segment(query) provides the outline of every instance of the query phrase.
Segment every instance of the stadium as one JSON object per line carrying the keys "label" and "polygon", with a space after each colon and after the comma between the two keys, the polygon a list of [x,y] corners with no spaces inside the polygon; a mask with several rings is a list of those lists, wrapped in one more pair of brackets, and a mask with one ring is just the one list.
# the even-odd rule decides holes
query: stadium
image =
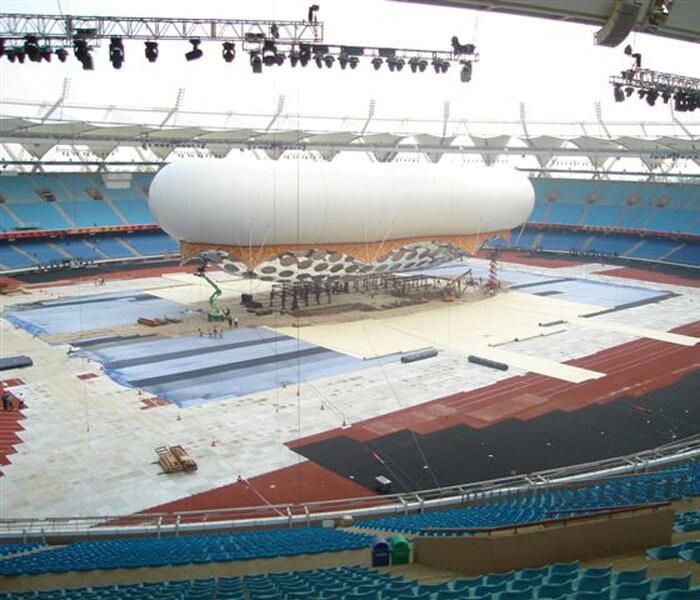
{"label": "stadium", "polygon": [[[323,76],[387,77],[402,93],[422,77],[443,94],[457,70],[464,91],[489,68],[487,47],[454,41],[447,51],[419,51],[406,30],[404,48],[332,46],[323,6],[311,5],[304,21],[186,21],[194,30],[169,36],[166,16],[156,34],[148,18],[70,17],[0,15],[4,86],[0,124],[0,320],[3,405],[0,421],[0,598],[175,599],[374,598],[700,598],[698,361],[700,264],[700,157],[696,78],[671,79],[639,64],[605,85],[592,115],[529,117],[527,105],[475,119],[459,99],[445,100],[437,113],[421,114],[420,102],[388,106],[362,95],[363,110],[307,106],[287,90],[270,96],[266,87],[292,60],[308,46],[315,87]],[[145,63],[157,60],[175,39],[191,44],[186,66],[192,69],[209,45],[224,40],[222,63],[250,62],[249,87],[259,82],[273,109],[219,108],[212,92],[201,109],[184,106],[184,87],[172,105],[73,99],[69,89],[91,70],[137,69],[128,44],[146,44]],[[445,15],[507,15],[516,26],[543,18],[554,28],[592,28],[597,46],[644,45],[645,37],[669,37],[696,57],[700,19],[691,0],[597,1],[576,13],[566,1],[387,2],[393,15]],[[67,35],[73,67],[57,94],[38,98],[21,86],[23,69],[49,69],[41,51]],[[270,222],[257,226],[255,216],[269,200]],[[609,107],[631,107],[624,119]]]}

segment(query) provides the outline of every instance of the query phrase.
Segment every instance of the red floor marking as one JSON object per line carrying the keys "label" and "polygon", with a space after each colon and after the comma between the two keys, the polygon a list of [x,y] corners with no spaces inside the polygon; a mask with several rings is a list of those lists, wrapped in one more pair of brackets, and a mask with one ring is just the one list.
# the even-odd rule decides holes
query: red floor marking
{"label": "red floor marking", "polygon": [[22,385],[25,383],[20,379],[14,378],[16,379],[2,380],[1,384],[5,387],[13,387],[18,385]]}
{"label": "red floor marking", "polygon": [[[16,452],[16,446],[22,442],[21,438],[16,433],[24,429],[21,422],[25,417],[21,411],[15,409],[11,411],[0,410],[0,465],[5,466],[11,462],[8,457]],[[13,406],[16,408],[18,404],[17,398],[13,394]],[[0,477],[4,473],[0,470]]]}
{"label": "red floor marking", "polygon": [[85,373],[77,376],[79,379],[83,380],[87,380],[91,379],[99,377],[98,376],[98,375],[94,373]]}
{"label": "red floor marking", "polygon": [[139,408],[142,410],[144,410],[161,406],[169,405],[171,403],[166,400],[156,397],[157,398],[143,399],[140,402],[144,405]]}
{"label": "red floor marking", "polygon": [[700,321],[696,321],[670,330],[671,332],[694,337],[700,337]]}
{"label": "red floor marking", "polygon": [[607,270],[596,271],[594,274],[611,276],[629,279],[633,279],[651,282],[663,283],[691,287],[700,287],[700,280],[696,279],[686,278],[676,275],[636,268],[614,268]]}
{"label": "red floor marking", "polygon": [[[203,510],[215,510],[239,507],[262,507],[269,504],[302,503],[349,498],[364,497],[372,495],[371,491],[314,463],[306,461],[293,466],[277,470],[248,480],[236,481],[237,473],[230,473],[233,483],[185,498],[148,509],[143,513]],[[237,519],[246,516],[242,513],[236,513]],[[247,516],[262,516],[259,512]],[[209,520],[217,520],[216,515]],[[219,520],[227,518],[222,515]]]}

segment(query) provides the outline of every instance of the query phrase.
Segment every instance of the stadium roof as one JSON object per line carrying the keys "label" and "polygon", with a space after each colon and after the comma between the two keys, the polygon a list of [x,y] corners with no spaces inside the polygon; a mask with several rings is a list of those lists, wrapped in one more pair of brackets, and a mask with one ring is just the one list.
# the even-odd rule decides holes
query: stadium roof
{"label": "stadium roof", "polygon": [[[639,8],[633,30],[691,42],[700,42],[700,12],[697,0],[673,0],[669,1],[653,0],[636,0],[636,2],[620,0],[586,0],[582,2],[575,2],[571,0],[395,0],[398,1],[472,9],[551,19],[584,24],[604,26],[621,4],[638,4]],[[670,7],[667,15],[661,20],[653,18],[654,10],[664,4]]]}
{"label": "stadium roof", "polygon": [[28,170],[68,161],[114,168],[121,162],[154,167],[183,156],[226,156],[233,150],[254,150],[276,160],[288,151],[314,151],[328,161],[341,152],[363,152],[382,162],[421,153],[435,163],[446,155],[465,155],[489,165],[500,161],[534,171],[579,168],[584,172],[609,173],[615,168],[644,173],[648,172],[700,175],[700,122],[690,121],[691,115],[675,115],[665,121],[605,121],[598,107],[595,118],[573,121],[529,120],[523,104],[518,118],[476,120],[449,112],[448,102],[442,115],[431,118],[401,118],[385,113],[373,102],[365,115],[286,114],[281,103],[276,112],[246,113],[186,110],[178,107],[138,107],[71,104],[66,100],[50,102],[0,100],[0,161],[5,169]]}

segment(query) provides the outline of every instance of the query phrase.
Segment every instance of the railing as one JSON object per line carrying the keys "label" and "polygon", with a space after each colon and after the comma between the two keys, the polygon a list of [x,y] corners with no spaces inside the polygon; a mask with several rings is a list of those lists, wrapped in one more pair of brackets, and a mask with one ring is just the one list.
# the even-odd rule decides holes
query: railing
{"label": "railing", "polygon": [[202,511],[143,513],[128,515],[111,515],[76,517],[53,517],[26,519],[0,519],[0,541],[61,540],[81,538],[103,538],[125,536],[151,536],[225,532],[237,529],[306,526],[352,517],[358,519],[405,514],[492,501],[496,499],[581,486],[594,481],[601,482],[629,474],[641,474],[663,467],[700,458],[700,434],[640,453],[535,473],[461,485],[393,495],[375,496],[308,503],[303,505],[287,504]]}

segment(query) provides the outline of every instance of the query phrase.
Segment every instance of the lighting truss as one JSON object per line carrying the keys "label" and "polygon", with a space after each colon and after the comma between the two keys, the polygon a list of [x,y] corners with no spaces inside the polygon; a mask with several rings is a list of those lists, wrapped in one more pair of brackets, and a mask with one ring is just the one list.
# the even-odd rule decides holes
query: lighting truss
{"label": "lighting truss", "polygon": [[[625,70],[619,75],[610,77],[610,83],[614,86],[616,99],[624,101],[624,96],[630,96],[636,89],[641,97],[647,97],[647,101],[652,105],[659,96],[666,102],[671,98],[675,100],[677,110],[693,110],[696,105],[700,107],[700,79],[684,76],[654,71],[642,68]],[[689,99],[690,104],[694,108],[679,108],[678,99]],[[682,102],[680,106],[685,106]]]}
{"label": "lighting truss", "polygon": [[20,43],[28,36],[34,36],[45,43],[57,45],[65,45],[75,38],[101,40],[117,37],[124,39],[146,41],[199,39],[203,41],[242,41],[253,38],[273,38],[282,43],[317,43],[323,40],[323,23],[316,21],[272,21],[217,19],[146,18],[138,17],[89,17],[69,15],[0,14],[0,38]]}
{"label": "lighting truss", "polygon": [[95,17],[13,14],[0,14],[0,41],[6,50],[7,57],[14,62],[17,53],[23,53],[29,40],[35,45],[63,53],[72,49],[77,39],[81,44],[88,43],[87,50],[100,45],[101,40],[120,40],[138,40],[146,42],[147,59],[153,63],[157,58],[159,41],[185,41],[239,43],[243,51],[249,53],[255,73],[263,72],[256,58],[263,57],[265,67],[282,65],[288,57],[291,66],[306,66],[310,61],[328,69],[336,63],[341,68],[355,69],[364,55],[378,69],[385,65],[387,70],[421,72],[429,66],[437,72],[446,73],[451,63],[460,63],[462,67],[462,81],[470,81],[472,64],[480,59],[473,44],[460,44],[455,36],[452,42],[452,51],[389,48],[323,44],[323,23],[316,21],[261,21],[218,19],[190,19],[123,17]]}

